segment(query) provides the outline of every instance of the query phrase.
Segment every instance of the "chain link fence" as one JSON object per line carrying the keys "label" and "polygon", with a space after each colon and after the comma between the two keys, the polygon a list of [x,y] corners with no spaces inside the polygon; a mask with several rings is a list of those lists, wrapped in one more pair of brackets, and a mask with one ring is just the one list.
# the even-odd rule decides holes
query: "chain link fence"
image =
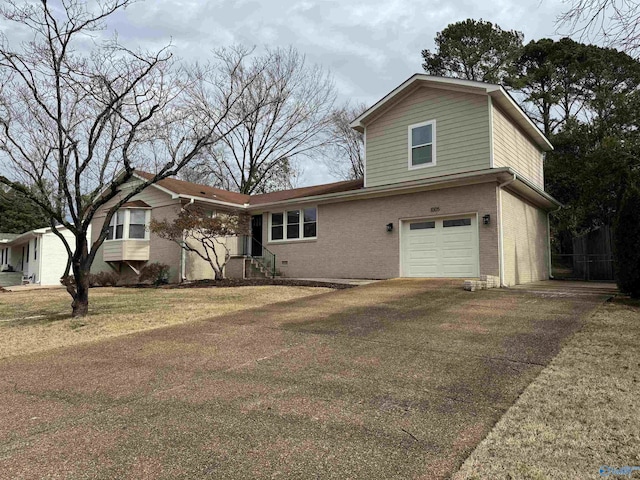
{"label": "chain link fence", "polygon": [[592,281],[615,281],[615,274],[613,258],[612,254],[552,254],[552,274],[554,278],[559,279]]}

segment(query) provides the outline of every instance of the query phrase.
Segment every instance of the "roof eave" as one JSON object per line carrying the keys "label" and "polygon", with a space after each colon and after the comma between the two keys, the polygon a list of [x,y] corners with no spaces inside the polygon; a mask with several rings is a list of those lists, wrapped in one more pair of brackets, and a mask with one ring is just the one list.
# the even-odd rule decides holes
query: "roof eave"
{"label": "roof eave", "polygon": [[177,194],[175,198],[185,199],[190,200],[206,203],[224,206],[240,209],[245,209],[249,205],[248,203],[242,204],[237,204],[235,203],[201,197],[183,194]]}
{"label": "roof eave", "polygon": [[525,177],[524,177],[511,169],[508,170],[515,178],[514,187],[518,192],[523,194],[531,199],[547,210],[551,210],[563,207],[563,204]]}
{"label": "roof eave", "polygon": [[524,111],[504,88],[500,86],[499,88],[488,93],[501,107],[507,111],[516,122],[536,143],[543,151],[550,151],[554,149],[553,145],[550,142]]}
{"label": "roof eave", "polygon": [[402,184],[393,184],[362,188],[343,192],[339,192],[305,197],[301,197],[285,200],[260,204],[250,204],[249,210],[257,211],[265,209],[270,207],[291,205],[297,203],[316,203],[335,200],[337,201],[355,199],[364,196],[375,195],[373,196],[400,194],[427,189],[431,187],[446,188],[453,185],[452,184],[477,181],[481,181],[484,176],[487,182],[510,173],[512,171],[506,167],[498,168],[479,170],[451,175],[444,179],[440,177],[424,179],[416,181],[405,182]]}

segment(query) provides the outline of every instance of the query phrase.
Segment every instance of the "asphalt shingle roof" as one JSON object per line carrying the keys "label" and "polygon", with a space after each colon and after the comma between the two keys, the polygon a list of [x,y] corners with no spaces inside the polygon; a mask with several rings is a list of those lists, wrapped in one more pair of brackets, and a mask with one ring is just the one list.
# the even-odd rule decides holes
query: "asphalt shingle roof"
{"label": "asphalt shingle roof", "polygon": [[[359,179],[285,190],[263,194],[247,195],[216,188],[205,185],[188,182],[172,178],[167,178],[159,181],[158,185],[178,195],[185,195],[243,205],[246,204],[257,205],[289,200],[300,199],[306,197],[357,190],[363,188],[363,180]],[[152,173],[137,171],[138,175],[146,179],[154,178]]]}

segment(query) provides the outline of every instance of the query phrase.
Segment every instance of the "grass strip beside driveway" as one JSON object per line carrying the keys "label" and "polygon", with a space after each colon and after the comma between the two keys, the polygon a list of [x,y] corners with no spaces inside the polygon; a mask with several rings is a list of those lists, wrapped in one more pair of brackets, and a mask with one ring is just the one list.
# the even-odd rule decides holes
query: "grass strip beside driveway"
{"label": "grass strip beside driveway", "polygon": [[64,289],[0,293],[0,358],[43,351],[172,325],[214,317],[238,311],[329,292],[329,288],[277,286],[257,286],[251,287],[181,289],[97,288],[90,291],[89,315],[85,318],[71,319],[71,298]]}
{"label": "grass strip beside driveway", "polygon": [[[465,462],[453,479],[528,479],[535,480],[568,478],[593,479],[604,477],[599,473],[602,466],[604,474],[624,467],[640,466],[640,328],[640,304],[618,299],[602,306],[590,317],[587,323],[564,347],[555,359],[525,391]],[[610,478],[640,478],[640,471],[634,471],[629,477],[610,474]]]}

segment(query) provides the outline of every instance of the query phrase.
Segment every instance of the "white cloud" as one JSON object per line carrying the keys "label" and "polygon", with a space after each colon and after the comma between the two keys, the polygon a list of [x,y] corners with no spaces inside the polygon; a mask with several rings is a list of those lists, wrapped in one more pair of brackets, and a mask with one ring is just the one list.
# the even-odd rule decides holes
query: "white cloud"
{"label": "white cloud", "polygon": [[[172,41],[176,55],[192,59],[203,59],[214,48],[240,42],[248,46],[293,46],[306,55],[309,62],[322,65],[333,73],[341,100],[351,99],[372,104],[412,74],[421,71],[421,49],[432,48],[435,35],[450,23],[470,18],[490,20],[506,29],[516,29],[525,32],[526,41],[555,35],[555,19],[565,6],[560,0],[498,0],[479,2],[475,0],[308,0],[292,2],[277,0],[149,0],[134,5],[110,20],[110,27],[117,30],[122,40],[129,45],[157,49]],[[308,164],[303,181],[307,184],[330,180],[325,169]],[[0,27],[10,39],[22,38],[17,29],[0,23]]]}

